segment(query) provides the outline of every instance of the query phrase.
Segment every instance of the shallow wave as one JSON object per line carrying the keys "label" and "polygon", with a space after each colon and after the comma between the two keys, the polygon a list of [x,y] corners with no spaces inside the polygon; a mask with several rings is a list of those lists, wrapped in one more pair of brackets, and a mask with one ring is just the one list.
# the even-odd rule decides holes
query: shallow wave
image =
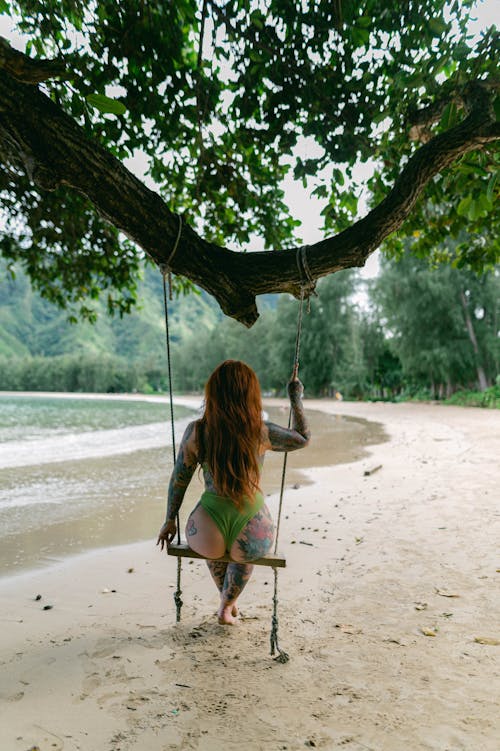
{"label": "shallow wave", "polygon": [[35,488],[30,488],[29,494],[26,494],[25,490],[18,494],[9,491],[8,497],[4,498],[1,496],[5,495],[0,491],[0,511],[28,506],[45,505],[60,505],[66,501],[66,496],[60,495],[62,497],[58,498],[48,495],[45,491],[42,496],[34,493]]}
{"label": "shallow wave", "polygon": [[[112,456],[171,445],[171,436],[170,427],[165,421],[123,428],[76,433],[19,441],[10,441],[0,445],[0,469],[4,469]],[[176,421],[175,428],[176,443],[182,436],[183,432],[191,417],[186,417]]]}

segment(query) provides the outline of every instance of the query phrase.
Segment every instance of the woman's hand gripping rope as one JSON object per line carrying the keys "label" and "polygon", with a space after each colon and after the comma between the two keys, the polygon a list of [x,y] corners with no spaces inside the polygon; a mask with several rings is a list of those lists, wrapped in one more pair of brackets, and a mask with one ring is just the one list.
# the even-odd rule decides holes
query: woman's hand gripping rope
{"label": "woman's hand gripping rope", "polygon": [[304,391],[304,387],[302,383],[298,377],[295,368],[291,378],[287,385],[287,389],[290,400],[301,399],[303,395]]}

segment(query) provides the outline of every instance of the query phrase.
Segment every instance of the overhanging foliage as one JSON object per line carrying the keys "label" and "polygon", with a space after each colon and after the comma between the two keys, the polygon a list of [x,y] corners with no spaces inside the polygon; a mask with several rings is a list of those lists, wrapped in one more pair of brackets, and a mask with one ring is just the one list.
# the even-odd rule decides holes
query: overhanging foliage
{"label": "overhanging foliage", "polygon": [[[26,57],[3,44],[0,50],[0,150],[5,167],[0,183],[3,205],[12,219],[0,241],[4,256],[22,261],[35,284],[60,304],[85,299],[107,289],[110,308],[128,309],[133,300],[139,247],[158,263],[166,262],[178,232],[178,213],[184,218],[181,239],[172,264],[173,271],[205,288],[216,297],[225,313],[251,326],[257,315],[254,296],[271,291],[298,292],[300,280],[293,245],[298,244],[296,223],[283,202],[282,179],[290,169],[323,199],[326,239],[308,250],[308,263],[315,277],[363,264],[370,253],[391,235],[392,251],[398,250],[396,232],[414,235],[415,250],[422,255],[435,253],[444,234],[457,236],[466,224],[487,241],[460,250],[454,261],[479,267],[494,261],[498,252],[496,199],[499,156],[493,145],[498,138],[498,33],[490,28],[473,48],[464,36],[472,2],[456,2],[446,11],[444,2],[386,3],[376,1],[309,4],[279,0],[250,4],[238,1],[102,2],[89,6],[76,0],[0,2],[0,10],[14,14],[27,38]],[[363,219],[355,222],[357,188],[352,181],[353,165],[373,160],[377,168],[370,185],[374,209]],[[145,154],[155,193],[126,170],[124,161],[138,150]],[[240,253],[258,232],[268,248],[284,252]],[[300,156],[305,137],[312,157]],[[122,106],[109,105],[106,95]]]}

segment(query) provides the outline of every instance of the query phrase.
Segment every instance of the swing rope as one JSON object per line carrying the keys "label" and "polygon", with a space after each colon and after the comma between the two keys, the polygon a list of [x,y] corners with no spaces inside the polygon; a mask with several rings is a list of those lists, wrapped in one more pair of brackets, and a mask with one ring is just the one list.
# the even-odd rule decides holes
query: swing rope
{"label": "swing rope", "polygon": [[[311,274],[307,261],[307,245],[297,249],[296,260],[301,280],[300,297],[292,374],[291,381],[298,377],[304,300],[307,296],[308,304],[308,312],[310,312],[310,294],[316,294],[315,289],[316,283]],[[274,659],[282,664],[289,661],[289,655],[279,647],[278,636],[279,623],[278,618],[278,568],[273,566],[274,578],[273,609],[271,632],[270,636],[271,656],[277,655]],[[274,553],[276,554],[278,546],[279,535],[285,486],[288,452],[284,452],[277,520]],[[292,410],[290,406],[288,422],[288,429],[291,429],[292,417]]]}
{"label": "swing rope", "polygon": [[[173,395],[169,324],[167,290],[167,279],[169,291],[168,299],[172,300],[172,283],[171,262],[174,256],[178,246],[182,230],[182,218],[179,214],[179,222],[176,240],[172,251],[166,263],[160,265],[163,281],[163,292],[167,362],[170,410],[171,433],[173,462],[175,467],[176,459],[175,426],[174,418]],[[174,595],[174,600],[176,607],[176,622],[179,622],[181,618],[181,610],[183,603],[181,586],[182,558],[177,558],[177,586]],[[176,517],[177,533],[177,541],[180,545],[180,519],[178,513]]]}

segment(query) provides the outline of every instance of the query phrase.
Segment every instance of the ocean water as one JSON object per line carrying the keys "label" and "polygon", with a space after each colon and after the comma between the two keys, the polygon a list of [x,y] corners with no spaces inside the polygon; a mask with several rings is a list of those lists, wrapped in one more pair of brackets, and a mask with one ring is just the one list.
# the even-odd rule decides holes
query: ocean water
{"label": "ocean water", "polygon": [[[51,564],[67,556],[95,548],[150,539],[153,548],[158,530],[165,516],[168,483],[173,464],[169,405],[162,401],[123,400],[118,397],[38,396],[0,394],[0,576]],[[299,469],[352,461],[365,455],[367,445],[382,442],[386,437],[380,425],[353,418],[310,411],[309,415],[313,439],[308,450],[290,453],[287,476],[289,484],[305,481]],[[266,493],[276,492],[280,482],[282,454],[269,452],[264,467],[263,488]],[[188,422],[197,415],[192,409],[175,406],[175,436],[178,443]],[[195,503],[201,491],[201,482],[196,472],[183,504],[181,520]],[[287,423],[288,410],[269,409],[269,419],[283,425]]]}
{"label": "ocean water", "polygon": [[[170,414],[168,404],[116,399],[98,399],[0,395],[0,572],[5,574],[19,568],[27,568],[56,560],[63,555],[111,543],[130,541],[147,537],[157,528],[166,503],[166,487],[172,467]],[[177,442],[194,411],[176,406],[174,411]]]}

